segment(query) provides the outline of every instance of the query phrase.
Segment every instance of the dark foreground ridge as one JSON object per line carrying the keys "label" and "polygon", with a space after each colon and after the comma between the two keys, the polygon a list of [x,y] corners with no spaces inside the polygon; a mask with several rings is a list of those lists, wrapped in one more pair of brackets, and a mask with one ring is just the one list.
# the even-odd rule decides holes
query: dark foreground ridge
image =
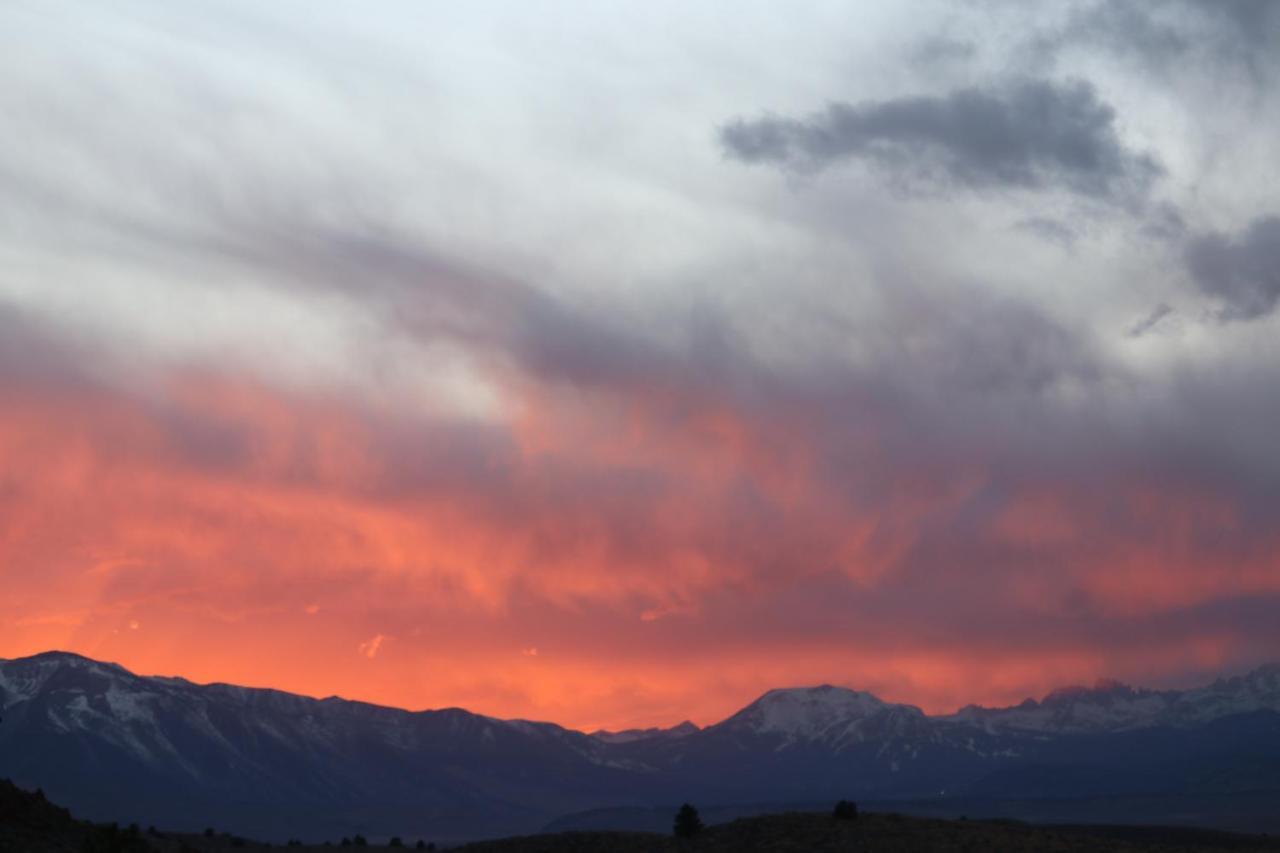
{"label": "dark foreground ridge", "polygon": [[[942,820],[873,813],[842,819],[827,813],[794,812],[751,817],[705,828],[692,838],[645,832],[561,832],[472,843],[452,849],[460,853],[719,853],[765,851],[772,853],[840,853],[856,851],[955,853],[1019,851],[1149,853],[1280,852],[1280,838],[1185,828],[1089,826],[1034,826],[1014,821]],[[409,839],[396,846],[385,841],[362,844],[345,839],[322,845],[268,844],[217,832],[187,834],[79,821],[38,792],[26,791],[0,779],[0,853],[212,853],[216,851],[280,849],[307,851],[343,849],[415,849],[417,843]]]}
{"label": "dark foreground ridge", "polygon": [[774,853],[836,853],[871,851],[882,853],[946,853],[1036,851],[1055,853],[1139,852],[1280,851],[1280,839],[1207,830],[1155,827],[1069,826],[1041,827],[1013,821],[951,821],[886,814],[864,814],[855,821],[837,819],[828,814],[795,812],[746,818],[706,829],[693,840],[649,833],[571,832],[480,842],[457,848],[466,853],[722,853],[760,851]]}

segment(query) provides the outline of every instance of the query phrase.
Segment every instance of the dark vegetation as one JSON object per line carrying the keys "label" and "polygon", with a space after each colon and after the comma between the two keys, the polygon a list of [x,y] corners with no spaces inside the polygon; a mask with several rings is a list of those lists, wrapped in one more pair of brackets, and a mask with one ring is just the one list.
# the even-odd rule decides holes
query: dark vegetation
{"label": "dark vegetation", "polygon": [[[875,851],[882,853],[1000,853],[1004,851],[1045,851],[1049,853],[1247,853],[1280,853],[1280,838],[1194,829],[1152,827],[1036,826],[1009,820],[943,820],[858,811],[855,803],[842,801],[829,813],[796,812],[745,818],[719,825],[704,826],[695,808],[688,804],[676,812],[672,834],[633,832],[565,832],[474,843],[455,848],[460,853],[732,853],[823,853]],[[49,802],[42,793],[23,790],[0,779],[0,853],[197,853],[273,847],[210,829],[202,833],[183,834],[75,820],[68,811]],[[295,850],[332,851],[341,846],[390,849],[436,849],[429,842],[392,839],[377,843],[355,836],[321,845],[305,845],[297,839],[274,847]]]}
{"label": "dark vegetation", "polygon": [[[143,830],[137,825],[97,824],[75,819],[68,810],[50,803],[42,792],[24,790],[0,778],[0,853],[219,853],[223,851],[279,849],[302,850],[335,850],[342,842],[337,839],[327,845],[306,845],[297,840],[275,845],[254,841],[212,828],[196,833],[165,832],[153,827]],[[425,841],[408,844],[401,840],[400,849],[435,850],[435,845]],[[360,836],[345,840],[347,846],[375,847]]]}
{"label": "dark vegetation", "polygon": [[692,838],[700,834],[704,828],[702,821],[695,807],[685,802],[678,810],[674,820],[673,833],[676,838]]}

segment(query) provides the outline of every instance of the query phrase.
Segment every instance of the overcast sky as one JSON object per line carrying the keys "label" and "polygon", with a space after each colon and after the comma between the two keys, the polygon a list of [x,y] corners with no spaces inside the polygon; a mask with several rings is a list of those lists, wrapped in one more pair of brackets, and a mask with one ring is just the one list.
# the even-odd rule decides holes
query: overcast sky
{"label": "overcast sky", "polygon": [[419,707],[453,706],[588,727],[714,722],[769,688],[830,681],[946,712],[968,702],[1002,703],[1104,676],[1173,687],[1280,658],[1280,155],[1280,4],[1262,0],[838,3],[295,3],[11,0],[0,8],[0,656],[64,647],[140,669]]}

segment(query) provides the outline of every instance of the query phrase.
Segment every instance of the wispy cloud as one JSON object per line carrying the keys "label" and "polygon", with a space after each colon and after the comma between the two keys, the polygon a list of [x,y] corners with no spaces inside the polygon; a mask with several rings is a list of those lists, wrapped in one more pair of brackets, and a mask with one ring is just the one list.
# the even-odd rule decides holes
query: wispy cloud
{"label": "wispy cloud", "polygon": [[359,653],[369,659],[374,659],[378,654],[386,638],[384,634],[377,634],[369,639],[359,644],[358,649]]}

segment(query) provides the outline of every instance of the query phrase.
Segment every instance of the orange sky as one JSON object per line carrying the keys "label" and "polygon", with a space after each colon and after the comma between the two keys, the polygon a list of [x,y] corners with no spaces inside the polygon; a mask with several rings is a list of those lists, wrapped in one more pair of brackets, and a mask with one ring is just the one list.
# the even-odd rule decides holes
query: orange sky
{"label": "orange sky", "polygon": [[[1192,490],[1116,482],[1030,483],[953,536],[936,525],[956,524],[992,480],[979,463],[946,473],[907,469],[867,507],[833,489],[816,465],[802,419],[795,412],[753,420],[721,400],[671,416],[672,399],[657,393],[596,402],[590,418],[569,402],[511,387],[504,425],[397,414],[333,394],[308,394],[203,374],[175,374],[148,396],[98,386],[10,383],[0,424],[0,555],[6,594],[0,602],[0,655],[14,657],[56,647],[122,663],[138,672],[268,686],[320,696],[334,694],[411,708],[457,705],[496,716],[546,719],[581,728],[715,722],[771,687],[829,682],[862,688],[939,713],[969,702],[1012,703],[1061,685],[1112,675],[1148,683],[1177,682],[1249,659],[1248,627],[1203,604],[1280,592],[1273,539],[1257,541],[1228,501]],[[1218,559],[1226,536],[1235,537],[1230,561]]]}

